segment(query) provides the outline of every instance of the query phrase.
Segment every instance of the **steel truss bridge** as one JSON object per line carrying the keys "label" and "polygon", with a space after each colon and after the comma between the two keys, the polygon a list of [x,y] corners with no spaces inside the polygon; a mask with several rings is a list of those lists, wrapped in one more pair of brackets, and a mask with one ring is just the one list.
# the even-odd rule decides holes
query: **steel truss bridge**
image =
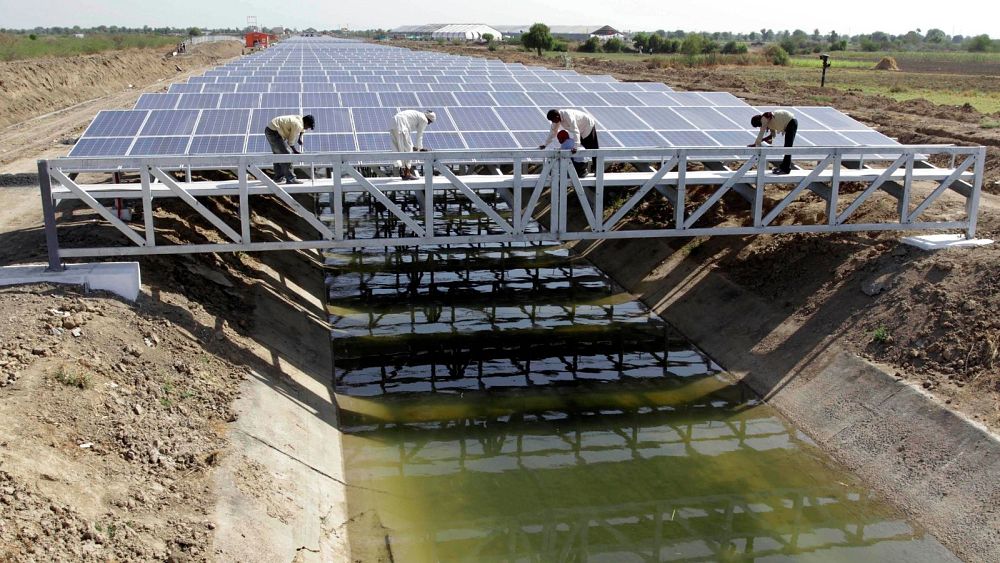
{"label": "steel truss bridge", "polygon": [[[984,147],[894,145],[858,147],[600,149],[586,152],[586,159],[596,159],[596,175],[578,178],[567,150],[447,151],[412,153],[323,153],[300,155],[262,155],[83,158],[65,158],[38,162],[50,268],[59,269],[64,258],[185,253],[403,246],[719,235],[744,235],[812,232],[962,230],[969,239],[974,237],[986,152]],[[62,248],[55,208],[62,200],[77,200],[90,208],[121,234],[121,242],[112,246]],[[191,206],[225,242],[169,244],[157,237],[153,200],[176,198]],[[280,199],[313,228],[314,237],[291,240],[255,239],[251,218],[252,204],[262,197]],[[475,234],[449,232],[435,218],[435,203],[453,198],[467,200],[491,227]],[[362,194],[382,206],[398,228],[360,236],[351,226],[348,198]],[[712,226],[706,219],[729,191],[743,197],[747,206],[740,226]],[[964,216],[940,220],[924,219],[923,214],[949,189],[965,199]],[[825,218],[805,225],[784,211],[810,193],[825,200]],[[666,198],[672,211],[656,227],[639,227],[639,203],[651,198]],[[878,192],[895,199],[896,216],[880,219],[863,218],[858,210]],[[265,171],[275,162],[290,162],[310,177],[301,185],[276,184]],[[206,197],[228,197],[239,208],[237,219],[219,217],[199,200]],[[424,177],[408,181],[391,176],[393,160],[408,158],[424,170]],[[141,221],[124,222],[106,205],[117,200],[141,204]],[[773,175],[765,165],[789,153],[798,166],[788,175]],[[199,171],[224,172],[228,180],[203,180]],[[316,205],[309,209],[294,196],[314,194]],[[950,161],[947,168],[931,166],[930,159]],[[539,230],[534,218],[541,218],[548,228]]]}

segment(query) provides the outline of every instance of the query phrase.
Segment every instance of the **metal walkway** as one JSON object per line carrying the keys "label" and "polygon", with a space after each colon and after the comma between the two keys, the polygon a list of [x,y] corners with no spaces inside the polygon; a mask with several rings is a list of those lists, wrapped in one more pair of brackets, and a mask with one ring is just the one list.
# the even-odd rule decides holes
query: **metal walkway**
{"label": "metal walkway", "polygon": [[[414,153],[333,153],[289,155],[71,159],[38,161],[50,267],[57,270],[64,258],[319,248],[343,248],[534,241],[889,230],[961,230],[969,239],[974,237],[986,152],[984,147],[894,146],[857,147],[600,149],[585,153],[598,162],[596,176],[578,178],[568,153],[555,150],[453,151]],[[62,247],[55,206],[62,200],[80,200],[121,233],[121,243],[102,247]],[[153,200],[178,197],[203,217],[207,228],[215,229],[226,242],[169,244],[157,238]],[[280,199],[313,228],[315,236],[301,240],[255,240],[251,220],[252,202],[263,196]],[[489,227],[475,234],[447,232],[435,224],[435,204],[443,199],[461,198],[475,207]],[[394,220],[394,229],[362,237],[352,228],[345,193],[365,193]],[[964,216],[938,222],[921,218],[947,189],[965,198]],[[730,191],[746,199],[746,212],[726,218],[742,226],[714,226],[706,217]],[[798,222],[785,211],[808,193],[825,200],[825,219],[809,224]],[[640,202],[664,197],[672,210],[656,228],[637,228]],[[280,161],[291,162],[311,178],[300,185],[276,185],[263,170]],[[884,219],[860,219],[859,208],[879,192],[895,199],[896,216]],[[425,170],[425,177],[407,182],[389,176],[392,161],[404,156]],[[198,199],[205,197],[230,197],[239,210],[238,223],[216,215]],[[106,206],[116,200],[141,209],[141,221],[128,223]],[[797,166],[789,175],[773,175],[764,164],[791,153]],[[193,180],[202,171],[219,171],[235,179],[222,181]],[[549,230],[528,229],[534,218],[545,217]],[[312,210],[300,202],[302,193],[315,195]],[[951,162],[948,168],[932,167],[930,160]]]}

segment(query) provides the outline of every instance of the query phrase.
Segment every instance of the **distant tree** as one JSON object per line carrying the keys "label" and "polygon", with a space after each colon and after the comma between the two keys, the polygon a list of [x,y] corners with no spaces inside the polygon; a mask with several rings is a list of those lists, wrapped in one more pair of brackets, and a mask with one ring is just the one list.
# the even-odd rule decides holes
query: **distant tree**
{"label": "distant tree", "polygon": [[970,52],[987,52],[992,50],[993,45],[992,41],[988,35],[984,34],[973,37],[970,39],[967,46],[967,50]]}
{"label": "distant tree", "polygon": [[829,41],[832,43],[837,42],[839,39],[839,34],[834,30],[830,32],[829,37]]}
{"label": "distant tree", "polygon": [[664,45],[670,41],[658,34],[654,34],[647,37],[646,50],[650,53],[657,53],[664,52]]}
{"label": "distant tree", "polygon": [[744,54],[748,52],[747,44],[741,42],[733,41],[729,41],[722,47],[721,52],[724,54]]}
{"label": "distant tree", "polygon": [[493,34],[489,33],[483,33],[482,38],[487,44],[491,44],[495,38]]}
{"label": "distant tree", "polygon": [[829,51],[847,51],[847,42],[846,38],[841,40],[830,42]]}
{"label": "distant tree", "polygon": [[202,31],[200,28],[196,27],[191,27],[188,31],[188,35],[192,37],[202,36]]}
{"label": "distant tree", "polygon": [[650,37],[647,33],[643,32],[636,32],[632,37],[632,42],[635,49],[641,52],[650,52],[649,47],[649,41]]}
{"label": "distant tree", "polygon": [[790,60],[789,54],[784,49],[777,45],[771,45],[765,50],[765,55],[774,65],[785,66],[789,64]]}
{"label": "distant tree", "polygon": [[528,32],[522,36],[522,44],[529,49],[535,49],[540,57],[543,50],[547,50],[551,49],[554,40],[550,32],[550,28],[546,25],[541,23],[537,23],[532,25]]}
{"label": "distant tree", "polygon": [[29,39],[33,41],[36,40],[37,40],[37,35],[33,33],[31,34],[29,34]]}
{"label": "distant tree", "polygon": [[583,43],[577,48],[578,51],[583,52],[594,53],[599,51],[601,47],[600,40],[596,37],[591,36]]}
{"label": "distant tree", "polygon": [[929,43],[936,44],[941,44],[947,41],[948,37],[942,29],[933,28],[928,30],[925,37],[925,41]]}
{"label": "distant tree", "polygon": [[623,51],[625,47],[624,43],[620,38],[614,37],[605,42],[603,46],[603,51],[607,53],[619,53]]}
{"label": "distant tree", "polygon": [[691,34],[684,38],[680,47],[680,52],[686,55],[692,56],[694,55],[701,54],[703,49],[705,46],[705,40],[701,35]]}
{"label": "distant tree", "polygon": [[816,42],[819,42],[822,38],[820,30],[816,28],[813,33],[812,36],[812,40]]}
{"label": "distant tree", "polygon": [[759,36],[757,32],[755,31],[750,33],[748,37],[750,41],[754,42],[758,41]]}

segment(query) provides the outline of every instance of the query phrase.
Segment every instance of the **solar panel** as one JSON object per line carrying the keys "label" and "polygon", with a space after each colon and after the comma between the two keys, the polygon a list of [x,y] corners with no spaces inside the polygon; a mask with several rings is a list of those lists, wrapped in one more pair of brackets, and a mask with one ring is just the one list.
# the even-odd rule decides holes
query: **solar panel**
{"label": "solar panel", "polygon": [[716,105],[706,98],[695,92],[675,92],[670,92],[669,97],[673,99],[676,103],[682,106],[689,106],[693,107],[702,106],[711,106]]}
{"label": "solar panel", "polygon": [[184,94],[182,93],[201,93],[203,85],[201,84],[191,83],[189,84],[173,84],[169,86],[168,93]]}
{"label": "solar panel", "polygon": [[[837,132],[833,131],[807,131],[798,133],[797,137],[805,140],[817,146],[854,146],[856,143]],[[781,142],[780,138],[775,142]]]}
{"label": "solar panel", "polygon": [[421,104],[414,93],[406,92],[397,92],[395,93],[380,93],[379,97],[383,106],[407,107],[415,107]]}
{"label": "solar panel", "polygon": [[647,129],[651,128],[627,108],[621,107],[589,107],[585,109],[597,119],[598,123],[605,129],[612,130],[631,130]]}
{"label": "solar panel", "polygon": [[555,92],[548,92],[530,91],[526,94],[532,101],[536,105],[555,109],[569,107],[569,101],[563,96]]}
{"label": "solar panel", "polygon": [[196,110],[152,110],[139,135],[146,136],[191,135],[200,112]]}
{"label": "solar panel", "polygon": [[609,105],[604,98],[595,93],[589,92],[564,92],[561,94],[568,100],[570,105],[578,107],[587,106],[602,106]]}
{"label": "solar panel", "polygon": [[[492,96],[500,106],[533,106],[534,104],[532,100],[523,92],[496,92],[492,94]],[[477,105],[475,104],[466,104],[469,105]]]}
{"label": "solar panel", "polygon": [[103,137],[134,136],[148,116],[149,111],[117,110],[107,110],[99,112],[84,134],[83,137]]}
{"label": "solar panel", "polygon": [[354,131],[351,120],[351,114],[349,108],[307,108],[304,113],[314,115],[316,133],[349,133]]}
{"label": "solar panel", "polygon": [[424,146],[434,150],[464,150],[466,147],[459,133],[449,132],[426,131],[424,137]]}
{"label": "solar panel", "polygon": [[231,93],[236,91],[237,84],[233,83],[219,83],[215,84],[205,84],[202,89],[202,93]]}
{"label": "solar panel", "polygon": [[157,136],[155,137],[141,137],[136,140],[128,154],[134,156],[171,155],[184,154],[190,138],[186,136]]}
{"label": "solar panel", "polygon": [[724,115],[716,111],[711,107],[677,107],[672,109],[680,116],[700,129],[722,129],[737,128],[739,124],[729,119]]}
{"label": "solar panel", "polygon": [[221,98],[221,94],[182,94],[177,105],[177,109],[194,109],[217,108]]}
{"label": "solar panel", "polygon": [[325,93],[303,93],[301,97],[303,106],[316,108],[321,107],[340,107],[340,98],[339,94],[330,92]]}
{"label": "solar panel", "polygon": [[310,134],[306,135],[304,143],[304,149],[313,152],[353,152],[357,151],[354,135],[349,133],[339,133],[335,134]]}
{"label": "solar panel", "polygon": [[296,108],[300,107],[300,95],[297,93],[263,93],[261,96],[261,108],[279,108],[292,107]]}
{"label": "solar panel", "polygon": [[250,116],[250,111],[246,109],[220,109],[216,110],[203,110],[194,134],[201,135],[246,135]]}
{"label": "solar panel", "polygon": [[391,141],[388,135],[384,133],[379,134],[369,133],[358,133],[356,137],[360,151],[392,151]]}
{"label": "solar panel", "polygon": [[496,107],[495,111],[507,128],[513,131],[545,131],[550,128],[544,114],[538,107]]}
{"label": "solar panel", "polygon": [[240,135],[227,135],[193,136],[190,148],[190,154],[230,154],[243,152],[244,144],[246,136],[242,134]]}
{"label": "solar panel", "polygon": [[864,145],[892,145],[898,142],[885,135],[877,131],[845,131],[840,133],[857,144]]}
{"label": "solar panel", "polygon": [[377,93],[361,92],[349,92],[340,94],[342,105],[346,107],[380,107],[380,100]]}
{"label": "solar panel", "polygon": [[487,92],[456,92],[453,94],[459,105],[467,106],[494,106],[496,103],[491,93]]}
{"label": "solar panel", "polygon": [[454,106],[459,105],[454,94],[447,92],[423,92],[416,95],[419,105],[424,106]]}
{"label": "solar panel", "polygon": [[510,134],[506,132],[494,131],[482,131],[478,132],[463,132],[462,136],[470,149],[493,149],[516,148],[518,145]]}
{"label": "solar panel", "polygon": [[[381,132],[384,134],[392,128],[392,118],[399,111],[395,108],[366,107],[362,108],[353,108],[350,110],[353,118],[354,130],[357,132]],[[359,150],[366,150],[364,147]]]}
{"label": "solar panel", "polygon": [[830,107],[797,107],[795,110],[813,119],[832,129],[843,130],[870,130],[870,128],[848,116]]}
{"label": "solar panel", "polygon": [[621,142],[623,146],[632,147],[663,147],[668,145],[664,139],[654,131],[621,131],[615,130],[610,133]]}
{"label": "solar panel", "polygon": [[657,130],[684,129],[693,129],[696,127],[679,115],[673,108],[665,107],[634,107],[630,110],[651,127]]}
{"label": "solar panel", "polygon": [[757,134],[744,130],[721,130],[719,131],[707,131],[707,134],[721,145],[726,146],[735,146],[739,147],[747,145],[754,142]]}
{"label": "solar panel", "polygon": [[135,105],[135,109],[174,109],[177,103],[180,98],[180,94],[160,93],[147,93],[141,95],[139,99]]}
{"label": "solar panel", "polygon": [[457,128],[461,131],[501,131],[506,129],[491,107],[463,107],[453,107],[448,110]]}
{"label": "solar panel", "polygon": [[72,157],[86,157],[109,156],[124,155],[134,140],[132,137],[106,137],[104,138],[83,138],[77,141],[74,147],[68,155]]}
{"label": "solar panel", "polygon": [[716,142],[703,131],[693,130],[695,131],[660,131],[660,133],[672,146],[719,146]]}
{"label": "solar panel", "polygon": [[233,93],[229,94],[223,94],[220,101],[220,108],[234,109],[243,108],[256,108],[260,107],[260,95],[255,93]]}

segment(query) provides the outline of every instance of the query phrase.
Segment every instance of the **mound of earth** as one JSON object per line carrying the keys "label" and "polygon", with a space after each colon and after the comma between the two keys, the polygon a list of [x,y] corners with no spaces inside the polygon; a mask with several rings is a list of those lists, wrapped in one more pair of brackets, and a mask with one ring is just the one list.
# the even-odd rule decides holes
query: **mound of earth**
{"label": "mound of earth", "polygon": [[873,68],[873,70],[885,70],[896,71],[900,70],[895,59],[892,57],[883,57]]}

